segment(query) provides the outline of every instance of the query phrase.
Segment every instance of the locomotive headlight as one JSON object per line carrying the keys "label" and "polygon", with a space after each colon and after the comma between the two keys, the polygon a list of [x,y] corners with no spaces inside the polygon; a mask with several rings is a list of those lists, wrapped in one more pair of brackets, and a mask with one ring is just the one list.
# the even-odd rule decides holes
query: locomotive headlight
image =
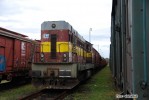
{"label": "locomotive headlight", "polygon": [[41,53],[40,55],[41,57],[40,59],[43,63],[44,59],[44,53]]}
{"label": "locomotive headlight", "polygon": [[44,58],[44,54],[42,52],[41,54],[41,58]]}
{"label": "locomotive headlight", "polygon": [[63,61],[66,62],[67,62],[67,54],[64,53],[63,56]]}
{"label": "locomotive headlight", "polygon": [[54,28],[56,27],[56,24],[52,24],[51,27]]}
{"label": "locomotive headlight", "polygon": [[64,53],[63,57],[67,57],[66,53],[65,55]]}

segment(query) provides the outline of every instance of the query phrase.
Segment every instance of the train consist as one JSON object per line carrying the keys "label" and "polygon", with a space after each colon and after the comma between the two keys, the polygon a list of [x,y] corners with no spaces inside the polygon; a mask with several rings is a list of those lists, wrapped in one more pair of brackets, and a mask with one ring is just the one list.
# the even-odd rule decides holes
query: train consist
{"label": "train consist", "polygon": [[74,30],[72,26],[68,23],[64,21],[46,21],[42,23],[41,28],[41,43],[37,44],[36,43],[36,47],[32,67],[32,81],[33,85],[38,86],[49,88],[58,89],[70,89],[78,84],[79,82],[88,78],[93,74],[95,70],[100,69],[106,65],[107,64],[105,59],[101,57],[99,53],[92,47],[92,44],[87,41]]}
{"label": "train consist", "polygon": [[132,94],[130,95],[139,99],[136,100],[149,100],[149,71],[149,54],[148,49],[149,51],[149,44],[148,46],[149,40],[148,41],[149,33],[149,5],[149,1],[147,0],[113,0],[112,10],[111,19],[111,35],[110,56],[110,66],[116,85],[122,89],[122,94],[126,95],[127,94]]}
{"label": "train consist", "polygon": [[31,70],[31,66],[33,55],[34,50],[33,49],[34,42],[31,40],[26,38],[27,36],[20,34],[16,32],[11,31],[0,27],[0,83],[3,80],[13,81],[12,80],[20,77],[25,78],[31,77],[29,75],[29,71]]}

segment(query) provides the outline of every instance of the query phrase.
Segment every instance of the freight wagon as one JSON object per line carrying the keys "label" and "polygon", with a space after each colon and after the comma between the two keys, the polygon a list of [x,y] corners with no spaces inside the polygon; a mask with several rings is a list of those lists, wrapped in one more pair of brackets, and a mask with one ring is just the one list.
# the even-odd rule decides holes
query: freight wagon
{"label": "freight wagon", "polygon": [[[149,100],[149,43],[149,38],[148,40],[149,34],[149,1],[147,0],[113,0],[112,10],[111,17],[111,35],[110,56],[110,66],[112,73],[112,74],[115,79],[115,83],[122,91],[122,95],[126,95],[127,98],[128,97],[139,98],[136,100]],[[125,96],[121,97],[121,98],[125,97]]]}
{"label": "freight wagon", "polygon": [[27,36],[19,33],[8,30],[4,28],[0,27],[0,83],[3,80],[13,81],[11,80],[15,79],[19,77],[26,78],[30,77],[29,76],[29,72],[31,69],[32,57],[33,59],[34,46],[33,41],[27,38]]}

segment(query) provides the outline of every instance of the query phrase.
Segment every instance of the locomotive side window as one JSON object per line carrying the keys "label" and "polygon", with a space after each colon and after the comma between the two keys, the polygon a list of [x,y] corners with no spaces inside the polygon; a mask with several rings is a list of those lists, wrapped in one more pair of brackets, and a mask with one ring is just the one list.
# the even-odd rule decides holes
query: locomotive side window
{"label": "locomotive side window", "polygon": [[56,58],[56,41],[57,39],[56,34],[52,34],[54,35],[51,35],[51,58],[54,59]]}
{"label": "locomotive side window", "polygon": [[86,47],[87,51],[91,51],[91,48],[88,44]]}
{"label": "locomotive side window", "polygon": [[72,43],[75,45],[77,45],[77,38],[74,36],[72,36]]}
{"label": "locomotive side window", "polygon": [[72,44],[73,42],[73,37],[70,33],[69,35],[69,40]]}
{"label": "locomotive side window", "polygon": [[71,35],[69,33],[69,40],[71,43]]}

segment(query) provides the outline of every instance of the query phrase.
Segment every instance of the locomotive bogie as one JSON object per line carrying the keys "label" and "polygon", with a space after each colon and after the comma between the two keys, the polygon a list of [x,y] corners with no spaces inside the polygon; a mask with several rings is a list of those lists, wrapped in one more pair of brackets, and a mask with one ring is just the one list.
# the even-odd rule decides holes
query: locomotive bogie
{"label": "locomotive bogie", "polygon": [[88,78],[92,75],[92,70],[94,69],[94,65],[92,64],[71,64],[73,63],[65,65],[61,64],[51,65],[49,67],[49,64],[43,64],[45,65],[39,64],[34,66],[34,63],[32,66],[32,74],[33,82],[32,80],[33,85],[37,86],[38,87],[42,86],[40,87],[52,88],[57,89],[55,88],[64,89],[70,89],[79,83],[79,82]]}

